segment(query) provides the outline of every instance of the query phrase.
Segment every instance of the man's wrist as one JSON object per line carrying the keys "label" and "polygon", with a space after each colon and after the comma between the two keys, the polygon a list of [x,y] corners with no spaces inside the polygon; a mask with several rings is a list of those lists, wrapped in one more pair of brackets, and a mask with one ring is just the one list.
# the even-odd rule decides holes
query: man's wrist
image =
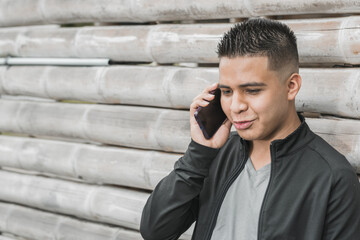
{"label": "man's wrist", "polygon": [[212,161],[217,155],[220,149],[212,148],[198,143],[192,139],[185,154],[184,155],[183,159],[188,163],[193,166],[197,169],[201,169],[205,170],[209,168],[212,162]]}

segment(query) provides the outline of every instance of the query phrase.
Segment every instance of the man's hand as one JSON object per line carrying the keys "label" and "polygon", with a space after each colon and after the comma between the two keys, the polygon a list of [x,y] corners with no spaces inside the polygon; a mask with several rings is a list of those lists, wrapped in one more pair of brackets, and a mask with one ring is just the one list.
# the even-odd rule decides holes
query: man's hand
{"label": "man's hand", "polygon": [[191,135],[192,139],[199,144],[209,147],[214,148],[219,148],[223,146],[227,140],[230,132],[231,127],[231,123],[227,118],[225,121],[215,134],[211,139],[206,139],[203,134],[194,116],[194,114],[198,107],[204,107],[208,105],[210,101],[214,99],[214,95],[209,93],[216,89],[218,84],[216,83],[206,88],[203,92],[193,99],[193,101],[190,107],[190,115]]}

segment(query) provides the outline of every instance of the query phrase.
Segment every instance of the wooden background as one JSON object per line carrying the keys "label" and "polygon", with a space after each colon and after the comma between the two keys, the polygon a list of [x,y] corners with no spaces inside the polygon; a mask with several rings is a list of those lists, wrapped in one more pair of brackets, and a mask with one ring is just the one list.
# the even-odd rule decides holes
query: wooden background
{"label": "wooden background", "polygon": [[[19,239],[129,240],[142,239],[138,231],[143,206],[155,185],[172,170],[174,162],[184,153],[190,140],[188,108],[193,98],[206,86],[218,81],[218,61],[215,51],[220,37],[235,23],[255,15],[284,21],[293,29],[298,39],[303,85],[296,102],[298,111],[303,112],[310,127],[347,157],[360,175],[360,3],[356,0],[306,0],[294,1],[265,0],[249,1],[231,0],[227,1],[211,0],[137,0],[2,0],[0,4],[0,66],[0,240]],[[107,66],[12,66],[4,65],[8,56],[15,57],[83,58],[109,58],[114,64]],[[183,235],[181,239],[191,239],[191,229]]]}

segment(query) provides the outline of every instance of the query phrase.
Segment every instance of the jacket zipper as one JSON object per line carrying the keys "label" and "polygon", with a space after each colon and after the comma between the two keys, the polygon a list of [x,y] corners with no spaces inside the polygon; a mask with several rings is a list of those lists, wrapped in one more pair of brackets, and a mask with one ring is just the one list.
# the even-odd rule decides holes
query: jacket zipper
{"label": "jacket zipper", "polygon": [[231,185],[235,180],[243,168],[244,168],[246,161],[245,161],[248,154],[248,150],[246,144],[247,143],[244,144],[245,148],[244,155],[242,163],[234,172],[228,179],[228,180],[225,185],[224,188],[220,189],[222,190],[220,195],[219,196],[217,201],[215,201],[219,204],[217,204],[210,221],[210,227],[207,232],[204,239],[206,240],[210,240],[211,236],[210,234],[214,228],[219,211],[225,196],[228,190]]}
{"label": "jacket zipper", "polygon": [[264,198],[261,206],[259,218],[258,227],[258,240],[261,240],[262,235],[261,234],[261,230],[263,223],[262,225],[263,210],[265,203],[268,197],[269,189],[271,184],[272,176],[273,176],[274,168],[275,164],[273,164],[275,159],[274,151],[274,147],[273,143],[270,143],[271,162],[271,167],[269,181],[267,188],[265,192]]}

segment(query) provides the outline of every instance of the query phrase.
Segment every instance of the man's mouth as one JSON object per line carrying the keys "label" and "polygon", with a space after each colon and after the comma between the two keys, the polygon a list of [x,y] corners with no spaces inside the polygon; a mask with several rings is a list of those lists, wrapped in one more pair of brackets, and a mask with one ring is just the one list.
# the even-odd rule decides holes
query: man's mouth
{"label": "man's mouth", "polygon": [[234,125],[236,129],[240,130],[244,130],[250,128],[254,121],[255,120],[248,120],[244,121],[234,121],[233,124]]}

